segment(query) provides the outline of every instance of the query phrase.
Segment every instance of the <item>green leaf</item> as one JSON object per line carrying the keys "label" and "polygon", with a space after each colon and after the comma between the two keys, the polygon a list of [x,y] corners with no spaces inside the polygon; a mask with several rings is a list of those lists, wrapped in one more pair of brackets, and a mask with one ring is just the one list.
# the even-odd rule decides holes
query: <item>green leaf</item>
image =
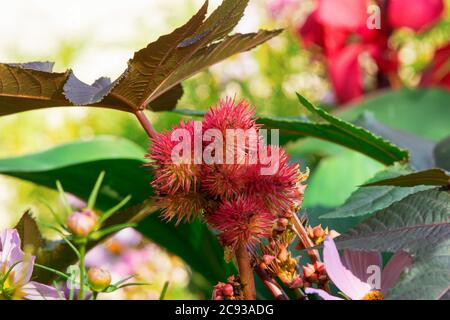
{"label": "green leaf", "polygon": [[434,150],[434,156],[436,164],[437,167],[442,168],[448,171],[450,171],[450,136],[448,137],[437,144]]}
{"label": "green leaf", "polygon": [[425,247],[415,254],[414,262],[412,267],[407,269],[402,275],[397,283],[389,292],[387,299],[396,300],[434,300],[441,299],[449,291],[450,277],[449,269],[450,261],[450,240],[446,239],[440,243],[431,245]]}
{"label": "green leaf", "polygon": [[[419,186],[406,188],[391,186],[379,186],[377,187],[362,187],[357,189],[347,200],[344,205],[320,217],[320,218],[331,219],[366,216],[370,214],[385,208],[396,202],[401,200],[411,194],[433,188],[430,186]],[[374,181],[378,181],[384,179],[396,177],[405,173],[411,172],[407,166],[393,166],[376,174],[369,182]]]}
{"label": "green leaf", "polygon": [[376,136],[370,132],[360,127],[357,127],[352,124],[333,116],[324,110],[313,105],[301,95],[297,93],[297,96],[300,102],[311,112],[319,116],[341,132],[343,136],[355,137],[358,144],[352,147],[358,151],[363,153],[385,164],[392,164],[398,161],[409,161],[409,152],[401,149],[380,137]]}
{"label": "green leaf", "polygon": [[307,208],[319,206],[332,207],[340,206],[347,200],[358,185],[362,184],[383,168],[383,166],[377,162],[353,151],[344,153],[330,157],[321,160],[319,164],[312,173],[311,177],[307,181],[308,187],[306,188],[303,206]]}
{"label": "green leaf", "polygon": [[432,168],[435,166],[434,162],[433,150],[436,144],[435,142],[429,139],[425,139],[403,131],[388,126],[378,121],[372,113],[366,112],[353,123],[353,124],[363,127],[371,132],[384,138],[398,146],[409,151],[411,158],[411,164],[414,169],[421,170]]}
{"label": "green leaf", "polygon": [[406,174],[392,178],[388,178],[379,180],[365,184],[364,187],[381,186],[413,187],[421,185],[442,186],[447,186],[450,182],[450,175],[441,169],[432,169],[428,170]]}
{"label": "green leaf", "polygon": [[448,112],[448,101],[450,101],[450,93],[448,90],[435,88],[419,88],[415,89],[406,89],[391,91],[387,91],[356,103],[335,114],[339,117],[347,121],[353,122],[365,112],[369,112],[373,114],[379,122],[396,129],[413,134],[417,136],[435,141],[441,140],[449,135],[450,112]]}
{"label": "green leaf", "polygon": [[450,236],[450,195],[449,191],[442,191],[438,189],[432,189],[413,194],[403,199],[380,211],[350,230],[337,241],[339,248],[381,251],[386,252],[396,252],[400,250],[405,250],[411,253],[414,253],[425,248],[430,248],[441,243],[448,240]]}
{"label": "green leaf", "polygon": [[[0,159],[0,173],[33,182],[37,184],[51,188],[55,188],[55,181],[59,178],[65,190],[86,201],[100,172],[104,170],[106,174],[98,195],[96,209],[107,211],[129,195],[133,196],[125,208],[105,221],[105,227],[130,222],[135,222],[143,218],[136,228],[147,237],[173,253],[181,257],[195,271],[203,275],[206,280],[202,289],[209,293],[214,283],[221,279],[225,279],[235,271],[234,265],[225,263],[223,259],[223,252],[216,238],[206,226],[198,221],[191,224],[182,224],[178,226],[160,220],[151,201],[147,200],[153,193],[150,183],[152,175],[143,168],[145,151],[130,141],[120,138],[104,137],[88,141],[69,143],[40,153],[5,159]],[[49,254],[43,255],[38,259],[41,264],[50,265],[55,268],[63,270],[77,259],[75,255],[67,245],[53,245],[50,249]],[[39,279],[49,280],[48,273],[38,275]]]}

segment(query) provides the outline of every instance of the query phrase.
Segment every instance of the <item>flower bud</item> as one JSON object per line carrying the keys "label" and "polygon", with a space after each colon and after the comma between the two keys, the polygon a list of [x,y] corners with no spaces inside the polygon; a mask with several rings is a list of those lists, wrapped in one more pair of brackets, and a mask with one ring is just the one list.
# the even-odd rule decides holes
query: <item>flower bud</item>
{"label": "flower bud", "polygon": [[277,259],[274,256],[270,255],[264,255],[263,257],[263,261],[267,266],[271,264],[274,259]]}
{"label": "flower bud", "polygon": [[66,223],[68,228],[73,234],[77,236],[84,237],[88,236],[91,232],[95,230],[98,224],[98,217],[92,210],[86,210],[82,212],[75,212],[71,214],[68,218]]}
{"label": "flower bud", "polygon": [[319,225],[313,228],[313,234],[315,238],[321,238],[325,236],[325,232],[322,227],[323,226]]}
{"label": "flower bud", "polygon": [[222,292],[222,293],[226,296],[230,297],[233,296],[234,292],[233,286],[231,284],[227,284],[223,287]]}
{"label": "flower bud", "polygon": [[94,267],[90,269],[89,268],[88,275],[87,273],[89,283],[93,290],[100,292],[106,289],[111,283],[111,276],[109,272],[103,269],[97,268],[98,267]]}
{"label": "flower bud", "polygon": [[301,276],[296,276],[291,282],[289,285],[289,288],[293,289],[302,288],[304,284],[303,285],[303,280]]}
{"label": "flower bud", "polygon": [[275,231],[281,232],[285,231],[289,223],[288,219],[284,218],[278,218],[276,222],[274,228]]}
{"label": "flower bud", "polygon": [[304,266],[303,267],[303,272],[305,277],[308,278],[312,276],[315,272],[315,270],[314,266],[308,263]]}

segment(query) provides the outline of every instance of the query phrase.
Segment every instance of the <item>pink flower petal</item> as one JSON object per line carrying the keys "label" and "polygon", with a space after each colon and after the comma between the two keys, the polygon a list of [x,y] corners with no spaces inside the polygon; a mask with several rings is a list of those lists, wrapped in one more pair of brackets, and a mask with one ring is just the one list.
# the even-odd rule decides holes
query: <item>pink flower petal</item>
{"label": "pink flower petal", "polygon": [[412,1],[408,0],[390,0],[388,8],[388,15],[390,23],[394,28],[408,27],[416,31],[420,31],[429,27],[439,20],[442,16],[444,9],[444,0],[416,0]]}
{"label": "pink flower petal", "polygon": [[381,271],[382,265],[381,255],[377,252],[357,251],[345,250],[342,257],[342,261],[343,265],[347,268],[359,279],[363,282],[367,282],[367,278],[372,274],[367,272],[370,266],[378,266]]}
{"label": "pink flower petal", "polygon": [[15,266],[13,270],[14,270],[14,283],[19,284],[24,284],[29,282],[31,278],[33,272],[35,257],[33,256],[25,256],[24,260],[20,263]]}
{"label": "pink flower petal", "polygon": [[316,294],[320,297],[325,300],[343,300],[343,299],[329,294],[325,291],[320,289],[308,288],[305,289],[306,294]]}
{"label": "pink flower petal", "polygon": [[324,250],[323,252],[325,267],[328,274],[333,283],[345,294],[353,300],[361,300],[371,289],[370,285],[361,281],[355,276],[342,264],[339,253],[333,240],[331,237],[327,236],[324,245]]}
{"label": "pink flower petal", "polygon": [[381,284],[381,291],[385,296],[393,286],[398,280],[404,269],[412,265],[413,261],[412,257],[407,253],[403,251],[400,251],[393,255],[387,264],[382,273]]}
{"label": "pink flower petal", "polygon": [[16,229],[7,229],[0,233],[0,264],[7,263],[7,268],[16,262],[23,260],[24,254],[20,247],[21,243],[19,235]]}
{"label": "pink flower petal", "polygon": [[28,300],[61,300],[61,298],[57,290],[53,287],[45,285],[40,283],[34,282],[29,282],[21,288],[22,290],[25,294],[24,298]]}
{"label": "pink flower petal", "polygon": [[336,28],[341,28],[353,31],[366,24],[367,14],[367,0],[319,0],[318,17],[323,24]]}

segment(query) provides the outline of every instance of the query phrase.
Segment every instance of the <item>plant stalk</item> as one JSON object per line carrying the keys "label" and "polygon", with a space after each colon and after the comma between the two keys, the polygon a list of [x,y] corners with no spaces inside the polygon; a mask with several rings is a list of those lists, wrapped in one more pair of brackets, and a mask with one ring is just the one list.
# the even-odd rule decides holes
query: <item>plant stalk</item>
{"label": "plant stalk", "polygon": [[80,271],[79,284],[80,286],[78,294],[78,300],[84,300],[84,289],[85,269],[85,260],[86,248],[86,244],[83,243],[79,248],[80,255],[79,266]]}
{"label": "plant stalk", "polygon": [[[309,248],[314,247],[313,243],[309,237],[306,230],[296,214],[293,214],[292,219],[294,230],[303,245],[306,249]],[[307,250],[307,253],[313,264],[317,261],[321,261],[320,256],[318,250],[314,249],[312,250]]]}
{"label": "plant stalk", "polygon": [[255,270],[256,273],[260,278],[267,289],[269,290],[276,300],[289,300],[288,296],[285,293],[277,282],[271,277],[269,275],[266,271],[259,267],[256,267]]}
{"label": "plant stalk", "polygon": [[256,300],[256,291],[254,279],[253,270],[251,266],[250,256],[246,248],[242,245],[238,245],[237,249],[235,250],[235,254],[238,266],[240,279],[243,286],[243,292],[245,300]]}
{"label": "plant stalk", "polygon": [[157,132],[154,128],[149,120],[145,114],[146,113],[142,110],[137,110],[135,113],[135,114],[139,121],[142,127],[143,127],[150,138],[154,138],[157,136]]}

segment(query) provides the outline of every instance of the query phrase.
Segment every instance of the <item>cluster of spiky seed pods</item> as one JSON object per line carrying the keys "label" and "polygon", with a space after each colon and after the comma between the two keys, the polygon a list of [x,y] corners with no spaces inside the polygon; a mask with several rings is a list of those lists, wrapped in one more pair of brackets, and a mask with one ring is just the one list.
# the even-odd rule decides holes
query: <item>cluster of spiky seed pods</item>
{"label": "cluster of spiky seed pods", "polygon": [[[288,218],[298,210],[301,204],[305,187],[302,183],[308,176],[301,172],[298,164],[290,163],[287,155],[281,147],[266,144],[260,132],[261,128],[256,122],[254,111],[246,101],[236,103],[234,99],[227,98],[220,101],[218,105],[207,112],[201,124],[201,134],[204,138],[212,130],[221,134],[223,140],[219,151],[225,153],[232,151],[235,161],[218,163],[196,162],[195,145],[190,146],[188,154],[182,155],[189,160],[182,163],[173,163],[173,150],[181,142],[173,137],[176,130],[183,129],[191,141],[197,139],[195,121],[183,122],[168,131],[163,132],[154,137],[148,157],[152,161],[148,164],[153,167],[155,178],[152,184],[157,194],[157,202],[167,220],[175,219],[177,223],[190,220],[196,217],[204,218],[209,225],[219,231],[219,237],[223,245],[232,249],[240,245],[252,250],[262,239],[270,236],[275,223],[280,218]],[[268,164],[263,162],[259,156],[261,152],[272,155],[276,169],[272,174],[261,174],[262,170]],[[242,144],[228,142],[237,137],[228,135],[229,130],[238,130],[245,135]],[[207,152],[211,145],[218,142],[203,138],[201,144],[201,152]],[[256,161],[250,161],[250,154],[256,154]]]}

